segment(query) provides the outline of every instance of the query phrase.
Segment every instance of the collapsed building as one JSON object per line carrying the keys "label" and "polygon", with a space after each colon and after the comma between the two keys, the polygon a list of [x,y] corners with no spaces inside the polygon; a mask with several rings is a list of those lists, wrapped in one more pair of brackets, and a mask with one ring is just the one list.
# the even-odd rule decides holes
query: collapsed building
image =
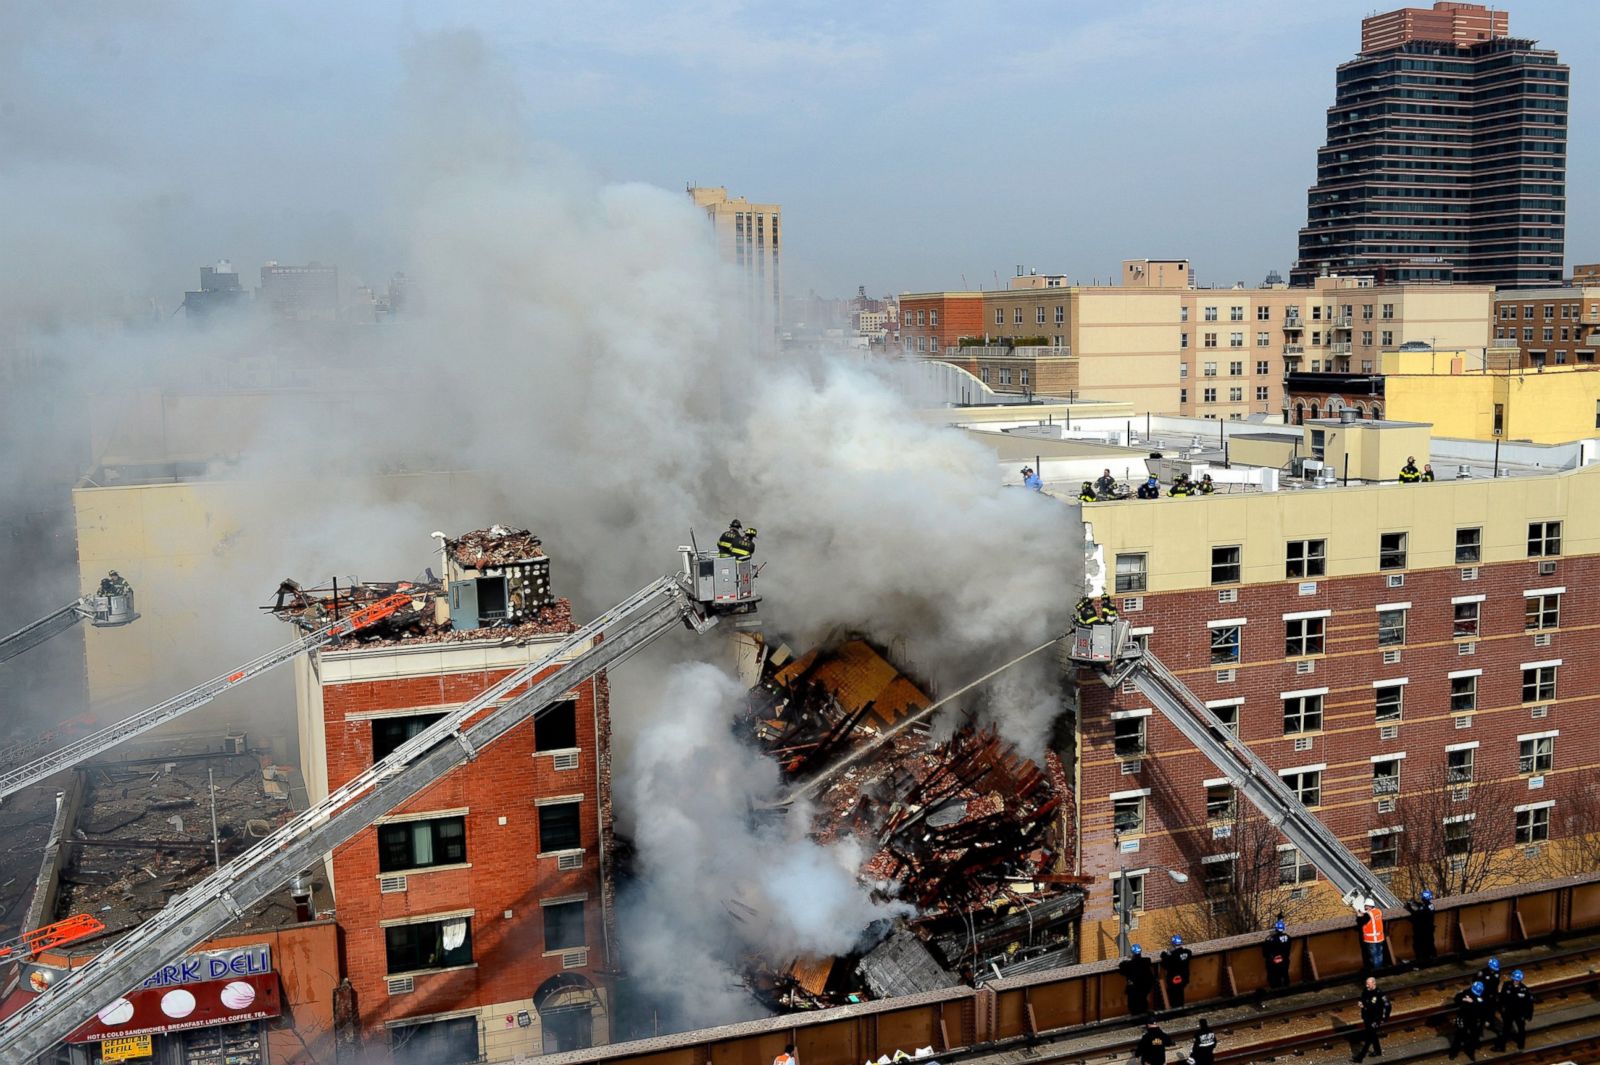
{"label": "collapsed building", "polygon": [[946,739],[936,740],[917,713],[934,708],[929,696],[862,638],[796,657],[784,646],[768,650],[753,638],[761,673],[750,693],[744,724],[793,785],[831,773],[816,793],[812,834],[821,843],[852,836],[870,853],[858,876],[875,891],[911,904],[911,917],[880,923],[848,958],[758,959],[747,966],[747,982],[758,998],[775,1009],[805,1009],[924,991],[1075,962],[1082,893],[1071,870],[1073,796],[1061,759],[1049,751],[1042,766],[1017,754],[990,729],[967,719]]}

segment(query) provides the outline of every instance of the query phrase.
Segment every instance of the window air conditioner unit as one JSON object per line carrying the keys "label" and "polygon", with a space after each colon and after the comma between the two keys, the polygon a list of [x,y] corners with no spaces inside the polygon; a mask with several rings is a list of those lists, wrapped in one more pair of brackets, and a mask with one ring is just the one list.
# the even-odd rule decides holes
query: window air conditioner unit
{"label": "window air conditioner unit", "polygon": [[1557,572],[1557,563],[1554,561],[1540,561],[1538,568],[1538,572],[1540,576],[1554,576]]}

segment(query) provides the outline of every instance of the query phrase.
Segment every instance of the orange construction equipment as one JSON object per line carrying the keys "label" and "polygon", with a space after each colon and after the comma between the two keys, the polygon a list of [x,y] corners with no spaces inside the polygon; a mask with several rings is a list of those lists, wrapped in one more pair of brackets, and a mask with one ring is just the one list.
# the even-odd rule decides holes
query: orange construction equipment
{"label": "orange construction equipment", "polygon": [[24,952],[31,957],[51,948],[89,936],[104,930],[105,924],[91,915],[79,914],[29,932],[10,940],[0,941],[0,959],[6,959],[18,952]]}

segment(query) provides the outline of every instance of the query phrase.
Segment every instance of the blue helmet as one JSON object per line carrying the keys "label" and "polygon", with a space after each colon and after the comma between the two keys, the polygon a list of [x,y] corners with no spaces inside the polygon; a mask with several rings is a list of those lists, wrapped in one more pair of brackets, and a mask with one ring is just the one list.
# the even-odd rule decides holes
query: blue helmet
{"label": "blue helmet", "polygon": [[1138,944],[1133,944],[1130,949],[1132,955],[1137,956],[1142,955],[1142,947]]}
{"label": "blue helmet", "polygon": [[1480,981],[1475,981],[1471,986],[1472,992],[1477,995],[1482,995],[1485,990],[1485,985]]}
{"label": "blue helmet", "polygon": [[1513,971],[1512,978],[1514,982],[1522,982],[1523,978],[1523,972],[1519,969]]}
{"label": "blue helmet", "polygon": [[1500,963],[1497,958],[1491,957],[1488,962],[1488,968],[1493,972],[1499,972],[1500,968]]}
{"label": "blue helmet", "polygon": [[1424,901],[1432,901],[1434,896],[1431,890],[1424,889],[1421,893],[1421,899]]}
{"label": "blue helmet", "polygon": [[1174,934],[1171,938],[1172,945],[1177,946],[1182,944],[1183,940],[1181,935]]}
{"label": "blue helmet", "polygon": [[1276,921],[1274,926],[1276,931],[1281,932],[1285,931],[1285,922],[1281,919]]}

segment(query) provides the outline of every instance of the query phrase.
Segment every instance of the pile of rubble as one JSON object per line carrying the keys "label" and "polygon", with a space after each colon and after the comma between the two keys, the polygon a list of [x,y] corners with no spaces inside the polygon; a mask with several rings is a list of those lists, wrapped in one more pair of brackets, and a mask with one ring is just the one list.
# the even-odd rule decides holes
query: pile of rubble
{"label": "pile of rubble", "polygon": [[464,533],[454,539],[445,539],[445,550],[455,563],[466,569],[485,570],[543,557],[542,540],[526,529],[517,530],[498,524],[485,529]]}
{"label": "pile of rubble", "polygon": [[[1072,796],[1064,767],[1052,751],[1042,766],[1017,754],[993,732],[968,722],[942,743],[933,740],[925,727],[908,727],[832,778],[817,796],[813,836],[824,843],[851,836],[871,853],[858,874],[867,886],[915,906],[915,916],[875,930],[874,946],[847,959],[805,958],[777,964],[771,958],[751,965],[747,981],[759,997],[777,1009],[805,1009],[926,990],[1077,961],[1076,927],[1083,901],[1078,878],[1069,873]],[[932,705],[927,694],[864,641],[855,639],[827,652],[813,651],[794,659],[784,647],[766,655],[760,681],[751,691],[745,724],[792,784],[802,783],[869,745],[907,717]]]}
{"label": "pile of rubble", "polygon": [[397,594],[409,594],[412,603],[347,638],[361,643],[437,644],[496,640],[504,642],[553,634],[568,634],[576,629],[569,600],[561,599],[532,608],[532,617],[520,623],[503,623],[471,629],[457,629],[451,623],[444,599],[444,586],[430,574],[423,582],[351,582],[308,589],[288,578],[277,587],[275,604],[263,608],[308,633],[338,618]]}

